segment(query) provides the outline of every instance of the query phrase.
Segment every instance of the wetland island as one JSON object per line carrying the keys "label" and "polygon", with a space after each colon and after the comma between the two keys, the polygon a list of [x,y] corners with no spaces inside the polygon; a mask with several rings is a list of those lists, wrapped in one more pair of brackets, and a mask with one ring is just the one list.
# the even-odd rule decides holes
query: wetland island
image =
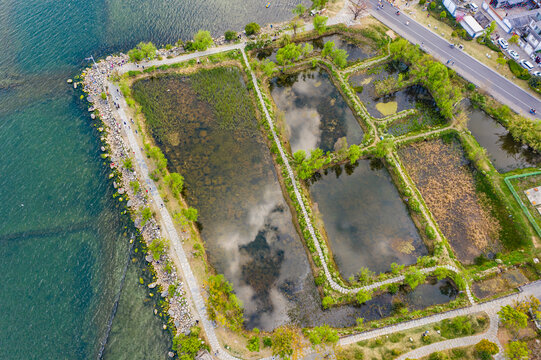
{"label": "wetland island", "polygon": [[541,133],[538,122],[515,112],[416,45],[371,16],[363,0],[339,2],[314,1],[311,8],[296,6],[292,21],[263,27],[251,22],[241,34],[230,30],[217,40],[201,29],[191,40],[157,49],[152,43],[141,43],[127,53],[108,56],[87,68],[74,82],[81,85],[92,121],[102,141],[101,150],[120,209],[132,218],[137,234],[131,240],[133,262],[139,262],[145,275],[138,279],[172,343],[166,357],[184,359],[336,358],[341,359],[401,359],[406,358],[455,359],[487,359],[521,350],[531,354],[537,349],[535,326],[541,327],[539,302],[541,267],[541,209],[535,193],[541,192]]}

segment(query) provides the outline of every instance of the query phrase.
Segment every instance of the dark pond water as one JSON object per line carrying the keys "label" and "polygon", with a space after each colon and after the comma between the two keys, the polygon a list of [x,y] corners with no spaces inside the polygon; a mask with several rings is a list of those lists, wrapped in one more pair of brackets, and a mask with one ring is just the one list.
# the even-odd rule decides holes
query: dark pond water
{"label": "dark pond water", "polygon": [[356,318],[362,318],[366,321],[375,320],[391,316],[402,307],[406,307],[411,311],[422,309],[434,305],[446,303],[456,298],[458,292],[455,286],[450,281],[445,279],[440,281],[434,278],[429,278],[425,284],[420,285],[413,291],[406,291],[402,288],[394,295],[387,293],[374,298],[360,306],[352,306],[336,308],[332,308],[323,312],[316,307],[313,303],[306,304],[305,314],[310,314],[309,318],[300,316],[301,322],[307,326],[317,326],[321,324],[326,324],[336,327],[340,326],[345,327],[356,326]]}
{"label": "dark pond water", "polygon": [[514,140],[511,134],[500,124],[480,109],[476,109],[470,106],[468,108],[468,128],[481,146],[485,148],[495,168],[500,172],[507,172],[518,168],[535,167],[541,166],[541,155],[530,148]]}
{"label": "dark pond water", "polygon": [[325,175],[317,175],[313,178],[309,187],[314,204],[321,214],[335,260],[341,274],[346,279],[358,272],[362,266],[376,272],[389,271],[391,262],[408,265],[415,262],[418,256],[425,255],[427,251],[409,214],[387,170],[379,160],[359,160],[357,167],[335,167]]}
{"label": "dark pond water", "polygon": [[[318,38],[310,41],[309,43],[313,45],[315,51],[320,51],[326,42],[333,41],[336,48],[346,50],[348,54],[348,62],[353,62],[375,56],[376,52],[370,46],[361,44],[358,45],[338,34]],[[259,60],[267,59],[274,62],[276,61],[276,56],[278,49],[267,49],[258,51],[257,56]]]}
{"label": "dark pond water", "polygon": [[307,70],[297,74],[274,78],[270,83],[271,94],[280,112],[284,113],[285,124],[291,148],[293,153],[300,149],[309,151],[318,147],[325,151],[333,151],[338,140],[345,137],[348,144],[361,144],[363,137],[363,131],[351,110],[324,70]]}

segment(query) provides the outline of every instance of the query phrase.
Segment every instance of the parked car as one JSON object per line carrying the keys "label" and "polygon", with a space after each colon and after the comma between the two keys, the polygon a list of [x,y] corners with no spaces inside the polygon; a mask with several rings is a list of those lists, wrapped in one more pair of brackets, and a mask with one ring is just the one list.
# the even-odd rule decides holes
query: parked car
{"label": "parked car", "polygon": [[501,38],[497,39],[498,43],[503,50],[504,48],[504,50],[508,48],[509,44],[508,43],[505,39]]}
{"label": "parked car", "polygon": [[541,77],[541,71],[534,71],[536,72],[532,72],[533,77],[534,76]]}
{"label": "parked car", "polygon": [[476,5],[477,4],[471,3],[470,2],[469,7],[473,12],[477,12],[478,10],[478,6]]}
{"label": "parked car", "polygon": [[516,61],[519,59],[519,54],[515,51],[511,49],[509,49],[508,52],[509,56]]}
{"label": "parked car", "polygon": [[532,70],[533,69],[533,65],[528,61],[524,59],[520,60],[519,64],[524,68],[528,70]]}

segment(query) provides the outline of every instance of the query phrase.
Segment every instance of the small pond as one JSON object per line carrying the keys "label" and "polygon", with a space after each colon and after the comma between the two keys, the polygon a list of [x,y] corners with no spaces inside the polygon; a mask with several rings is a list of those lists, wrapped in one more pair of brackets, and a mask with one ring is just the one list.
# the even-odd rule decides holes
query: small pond
{"label": "small pond", "polygon": [[389,317],[402,308],[407,307],[409,311],[419,310],[434,305],[443,304],[455,299],[458,293],[457,289],[452,282],[446,279],[438,281],[436,278],[428,278],[427,283],[420,285],[413,291],[406,291],[402,286],[399,291],[395,295],[387,293],[376,297],[362,305],[334,308],[324,311],[318,310],[319,306],[310,303],[305,305],[304,313],[310,317],[299,317],[300,323],[304,326],[317,326],[321,324],[327,324],[333,327],[345,327],[356,326],[356,318],[362,318],[368,321]]}
{"label": "small pond", "polygon": [[[363,44],[356,45],[356,44],[344,37],[338,34],[332,35],[321,37],[308,42],[313,45],[315,51],[320,51],[326,42],[333,41],[336,48],[346,50],[348,54],[348,61],[349,63],[375,56],[376,52],[369,45]],[[276,48],[269,48],[267,49],[259,50],[256,55],[259,60],[267,59],[276,63],[276,56],[278,49]],[[305,42],[300,43],[305,45]]]}
{"label": "small pond", "polygon": [[361,144],[363,137],[363,131],[350,108],[332,82],[329,76],[325,71],[321,70],[308,70],[298,73],[275,78],[270,83],[271,94],[279,110],[278,119],[282,118],[279,112],[283,112],[283,124],[293,153],[302,149],[308,152],[318,147],[325,151],[333,151],[339,139],[345,137],[348,144]]}
{"label": "small pond", "polygon": [[362,266],[376,272],[388,272],[392,262],[409,265],[416,262],[416,257],[427,254],[426,248],[387,170],[379,160],[359,160],[357,166],[333,167],[325,175],[316,174],[310,181],[309,189],[315,207],[321,215],[336,263],[343,278],[347,279],[358,272]]}
{"label": "small pond", "polygon": [[480,109],[476,109],[468,105],[468,128],[481,146],[485,148],[495,168],[500,172],[504,173],[518,168],[535,167],[541,166],[541,154],[534,151],[530,148],[514,140],[510,132],[499,123]]}

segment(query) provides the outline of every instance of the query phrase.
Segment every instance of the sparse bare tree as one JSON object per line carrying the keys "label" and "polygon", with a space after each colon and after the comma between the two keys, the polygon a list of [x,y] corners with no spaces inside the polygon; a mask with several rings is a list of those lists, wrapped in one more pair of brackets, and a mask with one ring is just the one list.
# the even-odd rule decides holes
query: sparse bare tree
{"label": "sparse bare tree", "polygon": [[361,15],[366,12],[368,8],[367,1],[365,0],[351,0],[349,7],[350,12],[351,12],[354,17],[354,21],[355,20]]}

